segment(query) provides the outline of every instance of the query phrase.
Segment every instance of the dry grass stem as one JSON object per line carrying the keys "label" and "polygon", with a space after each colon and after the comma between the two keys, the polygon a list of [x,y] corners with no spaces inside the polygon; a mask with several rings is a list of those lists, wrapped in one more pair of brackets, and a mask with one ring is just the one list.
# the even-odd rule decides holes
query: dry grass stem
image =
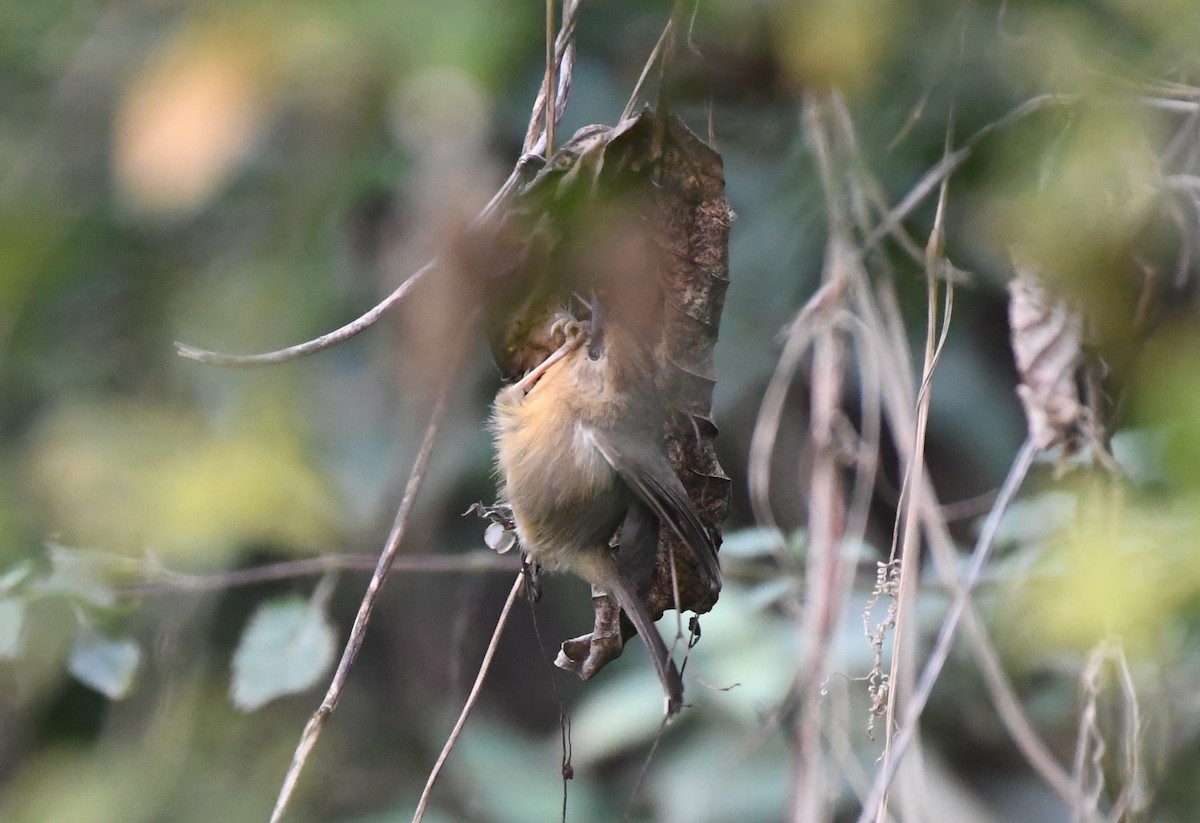
{"label": "dry grass stem", "polygon": [[858,819],[859,823],[866,823],[875,817],[904,752],[912,739],[933,687],[945,664],[959,624],[975,584],[988,558],[1003,515],[1013,500],[1032,464],[1038,450],[1027,440],[1018,453],[997,499],[985,522],[968,566],[963,576],[961,588],[955,595],[944,619],[935,644],[911,698],[907,702],[893,740],[891,757],[883,763],[876,775],[870,796]]}
{"label": "dry grass stem", "polygon": [[[552,151],[552,129],[561,119],[571,92],[575,57],[575,31],[581,0],[566,0],[558,33],[554,40],[553,51],[547,49],[547,66],[541,87],[533,105],[523,145],[523,154],[541,154],[548,157]],[[548,44],[553,23],[552,0],[547,0],[547,32]]]}
{"label": "dry grass stem", "polygon": [[[915,614],[917,606],[920,563],[919,524],[920,496],[925,487],[925,446],[933,375],[947,339],[953,308],[953,283],[946,282],[945,301],[939,321],[938,303],[939,279],[938,267],[943,258],[945,218],[949,177],[941,180],[934,224],[925,251],[927,298],[927,326],[921,385],[916,396],[915,425],[910,448],[905,451],[905,471],[901,488],[897,516],[903,518],[901,548],[896,589],[895,629],[885,712],[884,767],[892,755],[891,742],[895,727],[895,713],[897,702],[908,699],[915,678],[916,658]],[[905,782],[901,800],[907,819],[920,819],[919,799],[926,795],[922,788],[923,775],[909,767],[911,780]],[[944,157],[952,154],[953,112],[945,136]],[[886,792],[878,812],[877,823],[883,823],[887,806]],[[896,563],[896,540],[894,532],[891,562]]]}
{"label": "dry grass stem", "polygon": [[555,0],[545,0],[545,75],[543,83],[547,95],[544,116],[545,154],[548,157],[553,154],[555,144],[556,102],[558,62],[556,55],[554,30],[555,8]]}
{"label": "dry grass stem", "polygon": [[[852,586],[854,562],[845,548],[847,505],[838,448],[843,382],[848,360],[845,336],[833,319],[836,315],[816,325],[812,346],[809,442],[811,471],[808,512],[809,549],[806,557],[805,590],[797,629],[805,651],[803,671],[797,675],[796,694],[798,714],[793,732],[797,763],[792,789],[792,821],[811,823],[828,819],[834,794],[823,744],[822,695],[833,647],[832,640],[841,621]],[[828,131],[828,104],[812,98],[805,103],[803,114],[804,133],[821,176],[829,224],[822,292],[814,300],[828,301],[827,308],[839,307],[847,294],[843,284],[859,274],[857,252],[849,241],[843,190],[838,183]]]}
{"label": "dry grass stem", "polygon": [[[1073,779],[1081,792],[1072,809],[1072,823],[1119,823],[1147,807],[1149,800],[1141,754],[1141,712],[1136,689],[1123,647],[1117,640],[1104,639],[1088,654],[1080,679],[1081,706],[1074,763]],[[1119,686],[1122,726],[1117,732],[1116,767],[1108,770],[1105,762],[1110,750],[1100,718],[1099,703],[1106,689],[1105,674],[1110,667]],[[1108,787],[1106,774],[1120,778],[1119,791]],[[1112,798],[1107,814],[1100,808],[1107,789],[1108,796]]]}

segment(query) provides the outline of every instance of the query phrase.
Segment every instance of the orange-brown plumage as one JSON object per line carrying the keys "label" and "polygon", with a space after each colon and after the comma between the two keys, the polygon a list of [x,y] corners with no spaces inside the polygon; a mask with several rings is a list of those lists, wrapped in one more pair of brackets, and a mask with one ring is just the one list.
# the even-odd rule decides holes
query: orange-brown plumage
{"label": "orange-brown plumage", "polygon": [[[595,309],[587,337],[577,323],[566,323],[569,352],[543,372],[529,388],[523,382],[502,390],[496,399],[492,424],[504,496],[512,507],[517,533],[525,552],[545,568],[572,571],[596,587],[613,595],[647,642],[667,694],[669,715],[679,709],[683,683],[639,594],[654,566],[660,524],[673,529],[692,550],[714,589],[721,584],[715,548],[665,455],[663,405],[654,382],[653,362],[632,337],[616,327],[602,328]],[[622,535],[619,551],[610,545],[619,527]]]}

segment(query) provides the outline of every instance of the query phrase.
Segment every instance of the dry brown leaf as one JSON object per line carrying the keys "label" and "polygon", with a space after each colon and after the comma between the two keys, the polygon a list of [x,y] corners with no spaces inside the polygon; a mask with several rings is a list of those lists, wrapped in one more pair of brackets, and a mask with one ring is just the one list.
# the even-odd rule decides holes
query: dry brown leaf
{"label": "dry brown leaf", "polygon": [[1009,313],[1012,346],[1021,380],[1017,392],[1025,411],[1030,440],[1041,450],[1068,441],[1085,427],[1088,411],[1081,401],[1077,381],[1077,374],[1083,362],[1082,346],[1083,320],[1079,310],[1047,289],[1041,280],[1028,269],[1021,269],[1009,285],[1010,296]]}

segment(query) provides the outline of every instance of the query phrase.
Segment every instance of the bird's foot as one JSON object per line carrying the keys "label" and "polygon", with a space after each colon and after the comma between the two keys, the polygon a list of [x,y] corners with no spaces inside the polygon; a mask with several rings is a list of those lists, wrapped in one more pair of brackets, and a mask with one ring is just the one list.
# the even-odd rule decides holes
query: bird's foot
{"label": "bird's foot", "polygon": [[620,621],[621,611],[615,600],[607,596],[595,597],[595,622],[593,632],[564,641],[555,662],[557,667],[577,673],[581,679],[588,680],[610,662],[622,654],[624,646]]}

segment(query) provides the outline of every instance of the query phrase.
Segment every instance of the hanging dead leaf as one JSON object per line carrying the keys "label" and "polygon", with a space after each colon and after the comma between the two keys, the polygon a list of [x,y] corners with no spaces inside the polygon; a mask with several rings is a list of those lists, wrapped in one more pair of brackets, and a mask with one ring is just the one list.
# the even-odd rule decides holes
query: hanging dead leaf
{"label": "hanging dead leaf", "polygon": [[1009,314],[1012,347],[1021,381],[1017,392],[1025,411],[1030,440],[1041,449],[1068,442],[1085,428],[1088,412],[1080,397],[1077,379],[1082,360],[1083,321],[1081,312],[1062,298],[1052,293],[1034,273],[1025,268],[1009,284],[1010,297]]}
{"label": "hanging dead leaf", "polygon": [[[728,237],[733,215],[725,199],[722,158],[677,119],[647,110],[612,127],[591,125],[580,130],[518,188],[502,220],[481,230],[485,255],[468,248],[491,265],[476,267],[483,273],[487,331],[498,366],[509,379],[519,376],[557,347],[553,324],[565,305],[580,307],[577,295],[606,294],[605,313],[636,335],[653,355],[656,382],[668,406],[667,455],[705,526],[718,536],[729,506],[730,482],[716,458],[713,443],[717,430],[712,420],[713,352],[728,282]],[[669,529],[662,530],[653,579],[643,598],[655,617],[670,607],[704,613],[716,602],[717,593],[696,565],[697,561]],[[605,597],[596,597],[594,632],[565,643],[557,663],[588,678],[619,653],[631,627],[617,625],[621,612]]]}

